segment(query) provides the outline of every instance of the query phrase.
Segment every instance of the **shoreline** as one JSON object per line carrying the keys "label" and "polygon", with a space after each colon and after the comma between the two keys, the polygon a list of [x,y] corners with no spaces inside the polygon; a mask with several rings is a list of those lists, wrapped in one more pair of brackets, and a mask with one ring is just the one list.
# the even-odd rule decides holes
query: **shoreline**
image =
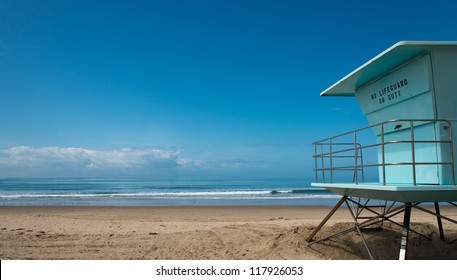
{"label": "shoreline", "polygon": [[[330,211],[331,207],[323,206],[125,206],[0,206],[0,259],[112,259],[117,260],[140,259],[215,259],[219,260],[256,259],[296,259],[311,260],[344,259],[354,260],[368,259],[360,238],[356,233],[350,233],[331,241],[308,246],[305,239]],[[457,244],[448,244],[440,240],[436,227],[436,217],[413,209],[412,219],[412,228],[431,238],[432,242],[415,234],[410,234],[410,257],[416,259],[457,259]],[[365,235],[376,259],[397,259],[401,232],[401,228],[387,222],[381,230],[369,231]],[[348,209],[340,208],[317,235],[324,236],[353,225]],[[457,225],[443,221],[446,237],[451,240],[457,238]],[[457,220],[457,207],[442,207],[441,213]],[[402,217],[396,217],[400,223]]]}
{"label": "shoreline", "polygon": [[0,179],[2,190],[0,194],[0,206],[130,206],[191,206],[200,205],[204,206],[235,205],[334,205],[337,201],[339,196],[322,188],[314,188],[310,186],[311,181],[307,179],[207,179],[168,179],[164,180],[142,179],[49,179]]}
{"label": "shoreline", "polygon": [[0,207],[61,207],[147,207],[200,207],[213,206],[217,207],[232,206],[238,207],[251,206],[334,206],[339,199],[332,196],[328,198],[306,198],[268,199],[220,199],[158,199],[152,200],[147,198],[141,199],[118,199],[96,200],[62,200],[62,199],[47,201],[46,203],[33,200],[9,201],[0,201]]}

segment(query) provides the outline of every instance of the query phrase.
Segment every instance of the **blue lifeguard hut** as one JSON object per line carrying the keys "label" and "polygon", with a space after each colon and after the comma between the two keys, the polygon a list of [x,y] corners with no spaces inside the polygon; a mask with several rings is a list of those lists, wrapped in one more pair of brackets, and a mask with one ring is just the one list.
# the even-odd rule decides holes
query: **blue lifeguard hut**
{"label": "blue lifeguard hut", "polygon": [[[371,126],[314,142],[315,175],[317,180],[311,185],[325,188],[341,195],[341,199],[329,214],[307,239],[310,244],[329,239],[335,235],[313,241],[314,237],[323,225],[343,203],[354,204],[361,209],[366,209],[375,215],[360,222],[360,212],[354,212],[352,207],[348,207],[354,219],[355,227],[342,232],[359,231],[370,257],[373,258],[362,233],[362,229],[377,223],[389,220],[394,215],[404,212],[402,244],[399,259],[406,259],[407,245],[411,208],[416,208],[436,216],[441,237],[444,241],[444,236],[441,219],[457,222],[440,214],[439,203],[457,201],[457,187],[455,183],[457,142],[452,140],[457,137],[457,116],[457,42],[399,42],[367,62],[321,93],[321,96],[354,96]],[[378,208],[371,207],[369,200],[384,200],[384,207]],[[433,202],[435,212],[418,205],[424,202]]]}

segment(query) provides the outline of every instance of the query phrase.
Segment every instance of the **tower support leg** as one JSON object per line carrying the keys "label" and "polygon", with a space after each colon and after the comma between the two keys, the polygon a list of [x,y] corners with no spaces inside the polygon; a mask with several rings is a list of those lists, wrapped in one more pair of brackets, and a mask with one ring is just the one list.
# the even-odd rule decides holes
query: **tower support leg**
{"label": "tower support leg", "polygon": [[435,209],[435,211],[437,219],[438,226],[440,237],[440,239],[444,241],[444,231],[443,229],[441,217],[439,203],[437,202],[434,203]]}
{"label": "tower support leg", "polygon": [[399,260],[406,260],[407,258],[407,250],[409,231],[410,222],[411,210],[411,203],[407,203],[405,206],[404,217],[402,234],[401,243],[400,247]]}
{"label": "tower support leg", "polygon": [[318,226],[306,239],[307,242],[310,242],[314,237],[317,233],[325,224],[333,215],[340,207],[346,200],[348,198],[345,196],[343,196],[330,212],[328,214],[321,222]]}

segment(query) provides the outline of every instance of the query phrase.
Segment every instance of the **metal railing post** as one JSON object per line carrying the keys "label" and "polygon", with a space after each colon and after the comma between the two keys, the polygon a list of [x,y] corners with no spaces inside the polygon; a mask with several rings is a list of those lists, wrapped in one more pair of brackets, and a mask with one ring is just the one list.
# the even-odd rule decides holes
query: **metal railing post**
{"label": "metal railing post", "polygon": [[386,185],[386,174],[385,157],[385,145],[384,128],[384,123],[382,123],[381,126],[381,140],[382,158],[382,173],[383,179],[382,177],[383,183],[383,185]]}
{"label": "metal railing post", "polygon": [[321,169],[322,173],[321,171],[322,175],[322,181],[325,182],[325,176],[324,163],[325,165],[324,161],[324,157],[323,146],[321,143],[321,163],[322,167],[321,165],[322,171]]}
{"label": "metal railing post", "polygon": [[411,139],[411,156],[412,162],[413,180],[413,185],[415,186],[417,185],[416,170],[415,151],[415,146],[414,129],[413,120],[410,120]]}
{"label": "metal railing post", "polygon": [[329,151],[330,167],[330,183],[333,183],[333,152],[332,139],[330,139],[329,142]]}
{"label": "metal railing post", "polygon": [[318,166],[317,162],[318,164],[317,155],[317,142],[313,143],[314,145],[314,154],[315,170],[315,178],[316,182],[319,182],[318,175]]}
{"label": "metal railing post", "polygon": [[365,180],[364,170],[363,155],[363,149],[362,145],[358,144],[360,150],[361,151],[357,154],[360,155],[361,163],[362,181],[364,184]]}
{"label": "metal railing post", "polygon": [[451,121],[447,121],[447,122],[449,126],[449,133],[450,147],[450,151],[451,169],[452,167],[451,173],[452,181],[452,185],[455,185],[455,164],[454,159],[453,142],[453,137],[452,126],[450,122]]}
{"label": "metal railing post", "polygon": [[355,179],[355,183],[358,184],[358,171],[357,154],[357,133],[358,132],[354,131],[354,165]]}

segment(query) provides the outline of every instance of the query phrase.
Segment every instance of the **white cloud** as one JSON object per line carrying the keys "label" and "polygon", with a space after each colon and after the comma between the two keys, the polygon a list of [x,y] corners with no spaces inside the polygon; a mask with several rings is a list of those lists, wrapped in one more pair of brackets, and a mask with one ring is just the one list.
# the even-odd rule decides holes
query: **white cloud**
{"label": "white cloud", "polygon": [[204,166],[205,163],[201,160],[196,160],[188,158],[181,158],[177,160],[178,164],[182,167],[199,167]]}
{"label": "white cloud", "polygon": [[217,158],[211,157],[204,160],[185,157],[182,157],[179,150],[155,148],[130,148],[107,150],[88,149],[79,147],[40,147],[18,146],[7,149],[0,150],[0,177],[76,177],[99,178],[158,177],[193,176],[248,176],[268,174],[271,170],[276,170],[277,163],[268,159],[251,160],[240,157],[234,158],[221,157]]}
{"label": "white cloud", "polygon": [[25,146],[20,146],[7,149],[0,150],[0,170],[4,176],[15,176],[19,175],[28,176],[61,176],[66,173],[69,176],[82,176],[90,174],[95,175],[97,171],[101,174],[118,174],[123,172],[129,174],[144,174],[157,172],[158,170],[175,169],[182,165],[178,159],[179,151],[175,151],[155,148],[129,148],[113,150],[98,150],[79,148],[45,147],[37,148]]}

